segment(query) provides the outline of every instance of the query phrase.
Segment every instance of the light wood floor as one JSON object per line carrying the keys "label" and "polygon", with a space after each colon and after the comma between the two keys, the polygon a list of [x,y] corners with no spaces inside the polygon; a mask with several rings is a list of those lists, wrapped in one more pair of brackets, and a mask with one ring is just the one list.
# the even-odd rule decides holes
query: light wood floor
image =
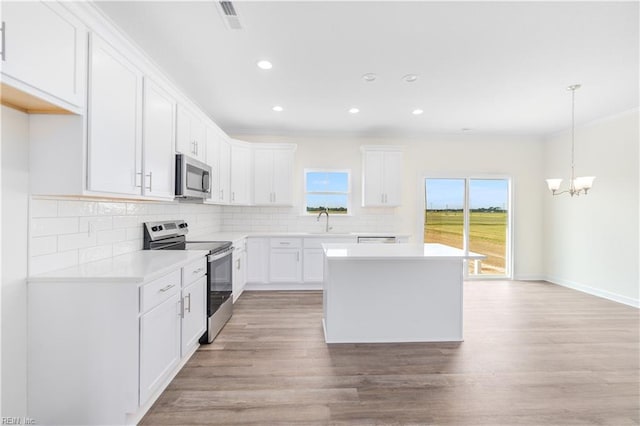
{"label": "light wood floor", "polygon": [[547,283],[494,281],[482,282],[465,282],[464,343],[353,344],[325,345],[321,326],[322,292],[245,292],[236,304],[233,317],[212,345],[202,346],[166,390],[142,421],[144,425],[231,424],[309,424],[380,425],[384,424],[485,425],[640,425],[639,328],[639,310]]}

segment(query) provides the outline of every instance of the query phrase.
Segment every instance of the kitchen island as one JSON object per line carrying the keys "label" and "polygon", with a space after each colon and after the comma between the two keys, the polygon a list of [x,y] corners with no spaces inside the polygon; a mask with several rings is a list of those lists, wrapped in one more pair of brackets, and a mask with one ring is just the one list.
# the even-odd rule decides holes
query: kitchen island
{"label": "kitchen island", "polygon": [[474,253],[465,254],[463,250],[440,244],[323,244],[324,257],[323,308],[323,324],[326,343],[406,342],[463,341],[463,267],[465,259],[481,259],[485,257]]}

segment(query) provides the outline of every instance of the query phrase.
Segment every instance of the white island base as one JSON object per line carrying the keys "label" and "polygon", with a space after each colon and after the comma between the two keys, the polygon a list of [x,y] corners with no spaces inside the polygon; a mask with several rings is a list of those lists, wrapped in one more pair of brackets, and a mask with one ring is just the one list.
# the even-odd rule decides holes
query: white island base
{"label": "white island base", "polygon": [[463,260],[469,258],[474,259],[484,257],[473,254],[467,257],[462,250],[438,244],[413,245],[401,244],[359,245],[355,244],[324,244],[325,262],[323,297],[323,323],[326,343],[422,342],[463,341]]}

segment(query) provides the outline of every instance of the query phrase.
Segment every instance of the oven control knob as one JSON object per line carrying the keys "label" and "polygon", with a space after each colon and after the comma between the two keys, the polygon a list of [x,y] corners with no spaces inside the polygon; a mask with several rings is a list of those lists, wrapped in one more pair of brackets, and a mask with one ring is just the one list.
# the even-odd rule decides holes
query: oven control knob
{"label": "oven control knob", "polygon": [[184,226],[185,228],[189,226],[188,225],[186,222],[183,224],[183,228]]}
{"label": "oven control knob", "polygon": [[154,232],[158,230],[158,227],[157,226],[153,226],[151,229],[153,230],[151,231],[155,231]]}
{"label": "oven control knob", "polygon": [[159,227],[158,225],[158,230],[161,230],[159,231],[163,230],[163,226],[161,224]]}

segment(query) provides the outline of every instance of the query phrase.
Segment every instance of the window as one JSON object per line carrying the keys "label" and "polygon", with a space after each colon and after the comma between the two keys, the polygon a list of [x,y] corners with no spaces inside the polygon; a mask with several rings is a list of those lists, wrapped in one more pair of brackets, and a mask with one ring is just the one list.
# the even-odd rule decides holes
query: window
{"label": "window", "polygon": [[485,259],[481,261],[470,261],[466,273],[467,277],[480,276],[484,277],[491,276],[501,277],[510,276],[510,238],[509,213],[510,185],[508,179],[500,178],[425,178],[425,189],[424,242],[429,243],[440,243],[468,251],[485,255]]}
{"label": "window", "polygon": [[350,170],[327,170],[305,169],[305,213],[310,214],[315,214],[326,209],[332,214],[350,214]]}

